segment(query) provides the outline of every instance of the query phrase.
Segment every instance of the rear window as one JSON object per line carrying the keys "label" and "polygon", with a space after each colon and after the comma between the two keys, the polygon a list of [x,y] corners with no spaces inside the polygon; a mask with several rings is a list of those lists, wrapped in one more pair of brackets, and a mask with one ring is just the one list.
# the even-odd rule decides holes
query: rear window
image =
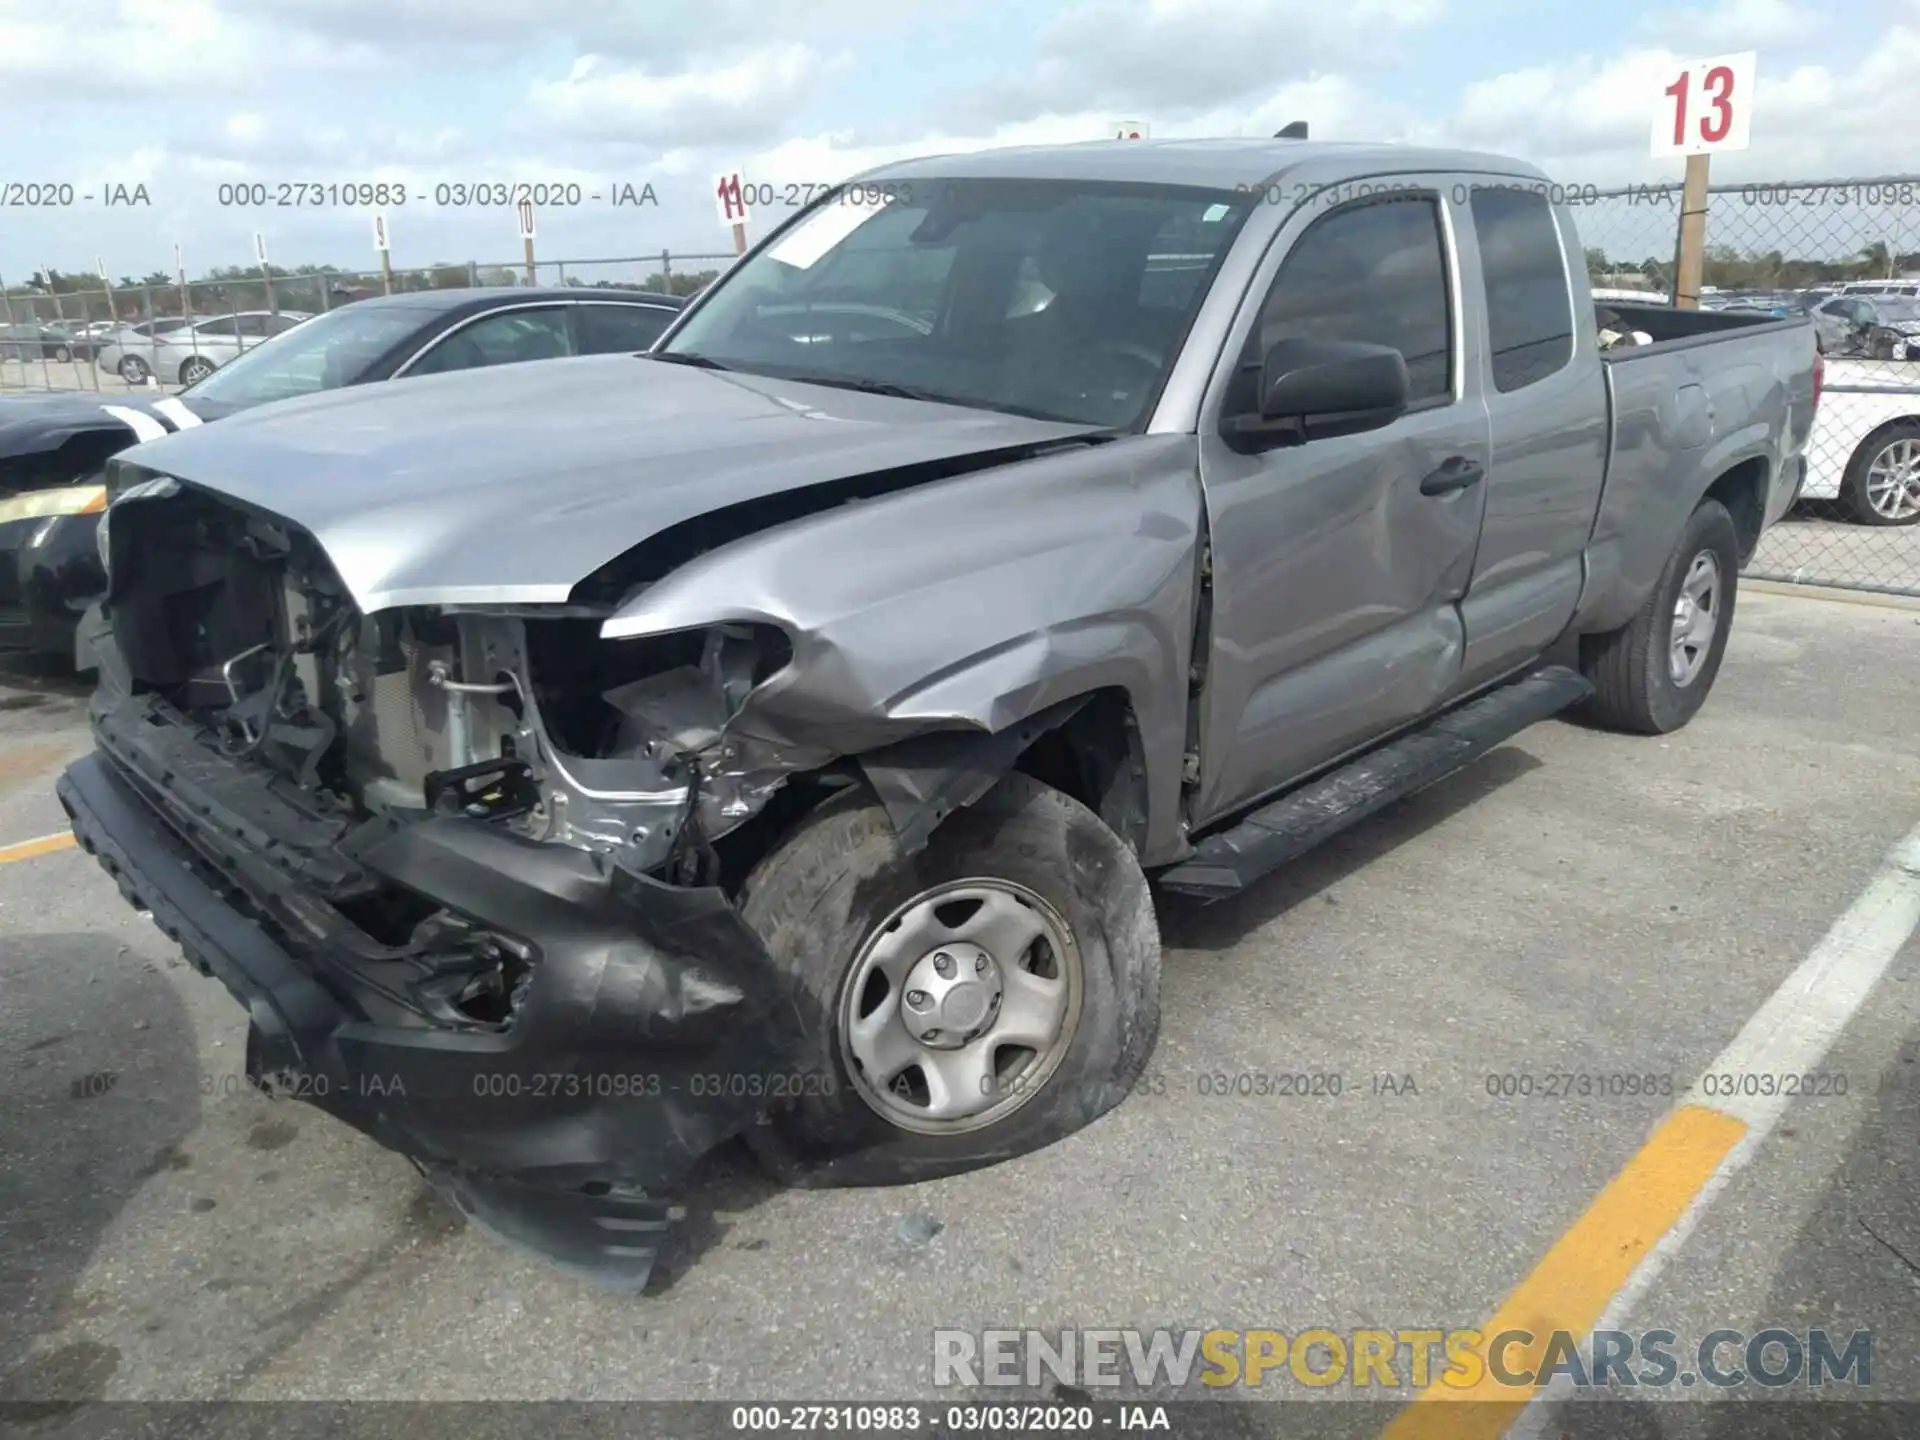
{"label": "rear window", "polygon": [[1571,363],[1574,337],[1572,305],[1559,235],[1547,196],[1529,190],[1477,187],[1472,191],[1471,206],[1484,277],[1493,381],[1498,392],[1512,392],[1545,379]]}

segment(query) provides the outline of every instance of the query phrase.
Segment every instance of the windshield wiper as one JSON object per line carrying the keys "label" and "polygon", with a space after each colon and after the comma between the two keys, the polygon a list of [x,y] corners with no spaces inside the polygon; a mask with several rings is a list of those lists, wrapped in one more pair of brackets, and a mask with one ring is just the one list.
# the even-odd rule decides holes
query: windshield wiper
{"label": "windshield wiper", "polygon": [[863,393],[935,403],[962,405],[980,405],[979,401],[970,401],[894,382],[856,377],[837,377],[802,374],[782,374],[780,378],[802,383],[845,389]]}
{"label": "windshield wiper", "polygon": [[822,376],[782,371],[776,374],[780,379],[889,397],[1016,415],[1026,418],[1065,424],[1079,423],[1071,417],[1007,403],[944,393],[888,381],[855,377]]}
{"label": "windshield wiper", "polygon": [[643,352],[646,358],[662,362],[721,371],[725,371],[732,368],[708,356],[690,352]]}

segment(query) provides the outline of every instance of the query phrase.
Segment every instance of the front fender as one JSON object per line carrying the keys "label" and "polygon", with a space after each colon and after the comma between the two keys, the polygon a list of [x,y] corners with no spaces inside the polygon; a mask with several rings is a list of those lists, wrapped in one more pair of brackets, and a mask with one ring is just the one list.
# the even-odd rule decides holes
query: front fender
{"label": "front fender", "polygon": [[693,558],[633,597],[603,623],[602,636],[611,641],[735,622],[777,626],[792,642],[790,662],[754,690],[729,725],[729,736],[756,760],[795,772],[937,731],[996,733],[1073,698],[1109,687],[1125,691],[1139,726],[1148,808],[1142,859],[1152,865],[1182,852],[1179,804],[1202,502],[1192,435],[1130,436],[967,475],[794,520]]}

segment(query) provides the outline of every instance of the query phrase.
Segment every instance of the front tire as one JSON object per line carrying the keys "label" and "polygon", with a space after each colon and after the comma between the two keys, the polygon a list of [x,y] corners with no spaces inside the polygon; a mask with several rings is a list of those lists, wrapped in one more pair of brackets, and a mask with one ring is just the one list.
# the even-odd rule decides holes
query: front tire
{"label": "front tire", "polygon": [[1850,457],[1840,490],[1851,516],[1859,523],[1872,526],[1905,526],[1920,523],[1920,421],[1902,420],[1873,433]]}
{"label": "front tire", "polygon": [[981,800],[949,817],[918,854],[905,855],[884,809],[864,787],[827,801],[759,864],[744,885],[741,912],[786,974],[805,1038],[796,1093],[748,1134],[767,1166],[787,1180],[834,1185],[892,1185],[959,1173],[1037,1150],[1082,1128],[1122,1101],[1153,1051],[1159,1016],[1159,936],[1147,884],[1132,850],[1084,805],[1023,775],[1011,774]]}
{"label": "front tire", "polygon": [[131,385],[144,385],[149,377],[151,372],[145,361],[136,356],[127,356],[122,358],[117,367],[117,372],[124,381]]}
{"label": "front tire", "polygon": [[1732,624],[1740,559],[1738,535],[1729,512],[1716,500],[1706,499],[1692,513],[1654,589],[1635,617],[1616,631],[1581,637],[1581,667],[1596,689],[1586,706],[1589,716],[1610,728],[1636,733],[1663,734],[1682,728],[1697,713],[1716,679]]}
{"label": "front tire", "polygon": [[213,373],[215,366],[203,357],[194,356],[182,363],[179,378],[181,386],[187,386],[197,383]]}

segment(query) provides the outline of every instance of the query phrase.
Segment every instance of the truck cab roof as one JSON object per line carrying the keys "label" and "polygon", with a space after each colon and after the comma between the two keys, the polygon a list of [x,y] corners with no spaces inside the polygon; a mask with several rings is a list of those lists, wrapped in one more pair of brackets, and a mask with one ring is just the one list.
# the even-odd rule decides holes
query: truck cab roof
{"label": "truck cab roof", "polygon": [[1225,189],[1273,184],[1296,170],[1357,176],[1410,171],[1486,173],[1533,178],[1547,184],[1548,177],[1532,165],[1492,153],[1365,142],[1302,141],[1263,137],[1091,141],[1077,144],[1013,147],[921,157],[880,166],[857,178],[864,181],[927,178],[1019,178],[1128,181]]}

